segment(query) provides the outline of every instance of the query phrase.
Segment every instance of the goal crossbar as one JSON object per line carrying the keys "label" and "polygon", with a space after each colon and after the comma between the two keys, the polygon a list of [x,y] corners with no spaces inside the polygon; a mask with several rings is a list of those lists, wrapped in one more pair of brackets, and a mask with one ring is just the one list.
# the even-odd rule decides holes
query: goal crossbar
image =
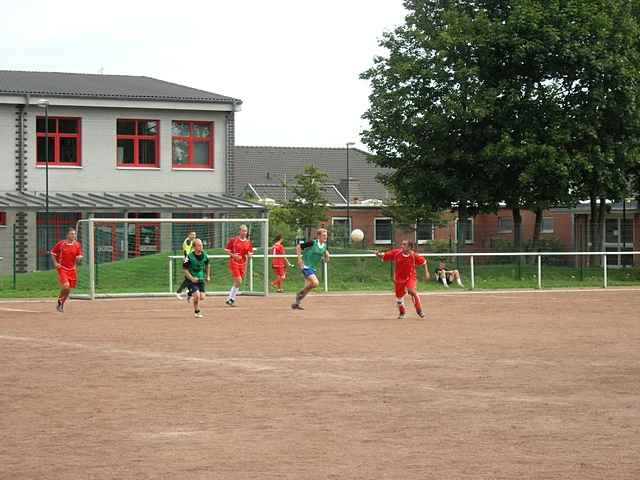
{"label": "goal crossbar", "polygon": [[[96,289],[96,244],[95,225],[118,224],[124,225],[131,224],[144,224],[148,225],[161,224],[186,224],[190,225],[199,224],[262,224],[261,238],[262,248],[267,249],[269,244],[269,217],[255,218],[131,218],[113,217],[111,218],[91,218],[79,220],[76,225],[76,229],[81,232],[80,228],[82,224],[87,224],[87,259],[89,274],[89,293],[83,297],[91,299],[125,296],[142,296],[167,295],[161,292],[156,294],[97,294]],[[268,296],[269,292],[269,280],[268,275],[263,275],[263,287],[262,292],[247,292],[247,294]],[[269,255],[262,255],[264,272],[269,271]]]}

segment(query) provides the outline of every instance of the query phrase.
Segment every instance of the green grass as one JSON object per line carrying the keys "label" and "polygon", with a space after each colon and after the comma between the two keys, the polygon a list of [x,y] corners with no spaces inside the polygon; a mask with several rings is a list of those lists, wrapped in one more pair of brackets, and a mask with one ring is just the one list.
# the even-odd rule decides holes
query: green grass
{"label": "green grass", "polygon": [[[97,293],[169,292],[167,252],[110,263],[97,264]],[[328,266],[330,291],[391,291],[391,267],[372,258],[357,258],[341,259],[335,258]],[[480,289],[536,288],[537,284],[537,269],[535,264],[475,264],[475,288]],[[11,276],[0,277],[0,298],[54,297],[58,290],[55,272],[48,271],[17,275],[17,288],[13,289]],[[600,287],[603,283],[603,272],[601,267],[578,268],[553,265],[543,265],[543,288],[559,288]],[[610,286],[640,285],[640,268],[610,269],[608,271],[608,282]],[[208,291],[226,291],[232,282],[226,266],[227,259],[213,259],[213,280],[208,286]],[[294,269],[290,269],[285,284],[285,291],[293,292],[300,288],[303,277]],[[261,291],[263,278],[263,262],[257,258],[254,262],[254,290]],[[79,266],[79,284],[76,293],[88,293],[88,271],[86,266]],[[180,260],[174,260],[174,290],[183,279]],[[470,287],[470,269],[468,263],[460,268],[465,286]],[[421,282],[418,287],[422,290],[435,290],[445,288],[433,282],[425,284]],[[430,271],[434,269],[436,262],[429,260]],[[248,290],[248,279],[245,279],[244,290]],[[319,276],[322,284],[324,280],[321,270]],[[334,249],[334,253],[344,252]]]}

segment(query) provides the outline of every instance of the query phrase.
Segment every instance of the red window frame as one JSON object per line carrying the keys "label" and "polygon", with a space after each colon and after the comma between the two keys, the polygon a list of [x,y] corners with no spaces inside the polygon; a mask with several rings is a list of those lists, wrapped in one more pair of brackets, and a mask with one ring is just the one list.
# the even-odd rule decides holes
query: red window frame
{"label": "red window frame", "polygon": [[0,211],[0,226],[6,226],[7,224],[7,216],[6,212],[2,211]]}
{"label": "red window frame", "polygon": [[[202,121],[192,121],[174,120],[172,123],[172,167],[176,169],[185,168],[194,169],[213,169],[215,164],[214,159],[214,142],[215,134],[214,129],[215,127],[214,122]],[[197,164],[193,162],[193,147],[194,143],[204,143],[209,142],[209,162],[207,165]],[[188,144],[188,162],[179,164],[175,162],[173,150],[173,145],[175,141],[186,141]],[[205,137],[193,136],[193,125],[205,125],[209,126],[209,136]],[[189,135],[173,135],[173,128],[174,124],[187,124],[189,127]]]}
{"label": "red window frame", "polygon": [[[160,168],[160,140],[160,121],[156,119],[142,119],[120,118],[116,120],[116,163],[118,167],[137,168]],[[153,140],[155,143],[155,164],[143,164],[139,163],[139,140]],[[134,162],[130,164],[120,162],[117,157],[117,145],[119,140],[133,140],[134,152],[133,156]],[[135,134],[131,135],[127,134],[117,134],[117,121],[131,121],[135,122]],[[156,134],[152,135],[143,135],[139,134],[138,126],[139,122],[156,122],[157,128]]]}
{"label": "red window frame", "polygon": [[[49,121],[54,121],[55,129],[48,132],[48,138],[54,138],[54,158],[48,158],[49,165],[62,166],[81,166],[81,117],[72,117],[48,116]],[[73,138],[77,139],[76,144],[76,162],[60,162],[60,156],[61,150],[59,141],[63,138]],[[77,133],[59,133],[59,120],[75,120],[77,123]],[[37,138],[47,138],[47,132],[37,132],[37,121],[41,120],[45,121],[46,116],[36,116],[36,134]],[[39,159],[37,142],[36,145],[36,165],[44,166],[46,162],[38,160]]]}

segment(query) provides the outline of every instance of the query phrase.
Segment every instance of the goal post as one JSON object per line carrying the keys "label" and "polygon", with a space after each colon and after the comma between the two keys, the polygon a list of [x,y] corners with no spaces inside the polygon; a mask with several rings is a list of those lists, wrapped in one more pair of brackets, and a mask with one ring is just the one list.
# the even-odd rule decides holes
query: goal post
{"label": "goal post", "polygon": [[207,284],[207,294],[225,294],[231,286],[231,276],[228,269],[228,255],[223,251],[228,239],[237,235],[240,226],[244,224],[248,229],[255,256],[247,267],[240,294],[269,295],[269,218],[158,218],[141,214],[136,218],[92,218],[80,220],[77,224],[78,239],[81,243],[84,253],[84,260],[78,271],[78,287],[75,296],[79,298],[137,297],[166,296],[174,295],[184,278],[182,267],[183,259],[182,246],[189,233],[194,232],[203,243],[204,250],[209,256],[213,280]]}

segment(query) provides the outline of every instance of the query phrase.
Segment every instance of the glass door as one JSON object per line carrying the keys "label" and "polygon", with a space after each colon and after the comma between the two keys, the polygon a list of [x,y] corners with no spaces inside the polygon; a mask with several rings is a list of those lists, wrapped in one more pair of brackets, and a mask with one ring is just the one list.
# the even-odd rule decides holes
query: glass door
{"label": "glass door", "polygon": [[618,254],[607,255],[607,265],[615,267],[632,265],[633,259],[633,255],[625,255],[621,253],[633,251],[633,219],[612,218],[607,218],[605,226],[605,243],[604,247],[606,252],[617,252]]}

